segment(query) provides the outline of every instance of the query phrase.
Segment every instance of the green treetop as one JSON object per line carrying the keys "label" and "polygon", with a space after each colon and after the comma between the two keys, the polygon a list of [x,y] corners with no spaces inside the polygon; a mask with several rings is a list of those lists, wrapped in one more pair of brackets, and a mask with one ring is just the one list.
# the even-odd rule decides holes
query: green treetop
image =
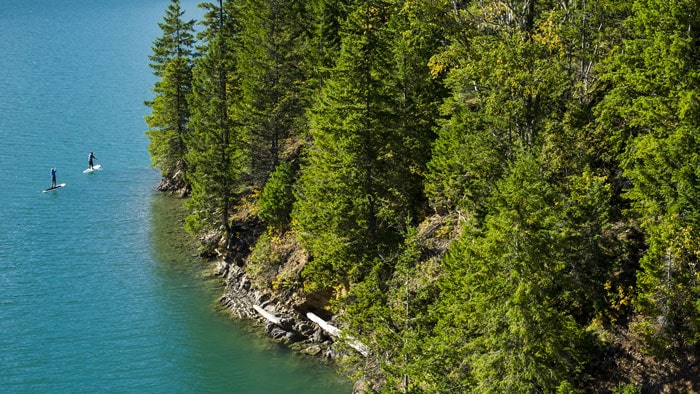
{"label": "green treetop", "polygon": [[228,244],[231,234],[230,219],[236,199],[236,195],[241,185],[241,175],[246,169],[245,141],[238,123],[231,116],[231,109],[240,99],[240,83],[236,71],[235,54],[239,47],[238,40],[237,10],[235,2],[219,0],[218,5],[210,4],[203,5],[209,10],[203,23],[206,27],[201,36],[205,44],[206,53],[196,61],[194,69],[194,86],[192,100],[192,119],[193,131],[187,141],[189,150],[187,160],[192,169],[189,178],[192,188],[192,197],[189,203],[193,211],[188,220],[190,230],[212,229],[220,232]]}
{"label": "green treetop", "polygon": [[155,40],[150,65],[159,79],[152,90],[155,94],[154,100],[146,103],[153,110],[146,120],[149,130],[147,134],[150,140],[149,150],[154,166],[160,168],[165,176],[173,179],[177,185],[184,181],[186,169],[184,158],[187,152],[185,141],[190,131],[190,109],[188,101],[192,87],[192,68],[195,55],[193,47],[194,43],[194,20],[186,21],[181,19],[185,12],[180,7],[180,0],[172,0],[166,11],[163,23],[158,24],[164,35]]}

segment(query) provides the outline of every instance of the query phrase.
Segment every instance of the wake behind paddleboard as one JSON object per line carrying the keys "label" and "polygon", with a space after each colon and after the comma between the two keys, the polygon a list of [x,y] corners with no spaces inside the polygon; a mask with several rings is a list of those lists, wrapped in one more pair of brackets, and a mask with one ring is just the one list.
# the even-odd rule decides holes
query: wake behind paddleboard
{"label": "wake behind paddleboard", "polygon": [[54,191],[66,186],[66,183],[61,183],[63,184],[59,184],[54,187],[47,189],[43,190],[44,193]]}
{"label": "wake behind paddleboard", "polygon": [[94,171],[101,170],[101,165],[97,164],[99,165],[94,165],[92,169],[88,168],[83,171],[83,173],[90,173]]}

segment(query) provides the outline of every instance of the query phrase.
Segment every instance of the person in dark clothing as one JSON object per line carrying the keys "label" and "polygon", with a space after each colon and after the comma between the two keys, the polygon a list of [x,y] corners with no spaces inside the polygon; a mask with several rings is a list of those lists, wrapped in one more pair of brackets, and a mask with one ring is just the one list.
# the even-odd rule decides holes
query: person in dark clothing
{"label": "person in dark clothing", "polygon": [[96,158],[93,151],[89,153],[88,161],[89,169],[93,170],[93,160],[96,159]]}
{"label": "person in dark clothing", "polygon": [[56,186],[56,170],[55,168],[51,168],[51,188],[55,188]]}

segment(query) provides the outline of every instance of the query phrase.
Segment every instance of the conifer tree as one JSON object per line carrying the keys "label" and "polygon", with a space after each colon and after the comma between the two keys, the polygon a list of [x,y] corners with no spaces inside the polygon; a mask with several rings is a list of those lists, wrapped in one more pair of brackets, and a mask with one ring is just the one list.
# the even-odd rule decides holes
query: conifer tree
{"label": "conifer tree", "polygon": [[553,6],[548,2],[518,1],[512,2],[486,1],[465,4],[463,9],[456,8],[453,12],[457,21],[451,34],[455,36],[450,46],[432,61],[433,72],[437,74],[447,71],[446,83],[454,95],[445,102],[443,110],[449,117],[441,126],[429,170],[426,190],[435,208],[461,211],[467,209],[473,214],[484,214],[483,204],[508,163],[515,159],[514,151],[539,146],[562,116],[562,96],[568,86],[565,65],[558,57],[551,56],[546,42],[536,38],[546,20],[539,19]]}
{"label": "conifer tree", "polygon": [[172,182],[172,187],[179,188],[183,186],[186,171],[185,158],[187,151],[185,141],[190,131],[190,110],[188,102],[192,87],[192,64],[195,57],[194,46],[194,20],[185,21],[182,19],[185,11],[181,9],[179,0],[171,0],[162,23],[158,23],[163,35],[154,41],[150,64],[155,75],[160,78],[153,88],[155,95],[154,99],[146,104],[150,106],[152,111],[145,119],[150,130],[146,133],[150,140],[149,150],[153,165],[161,169],[166,183]]}
{"label": "conifer tree", "polygon": [[399,214],[407,209],[404,197],[394,194],[388,181],[399,169],[390,167],[388,158],[398,153],[397,146],[400,142],[395,126],[396,97],[394,71],[390,49],[392,37],[387,26],[391,3],[381,0],[358,1],[342,29],[342,45],[341,54],[333,71],[312,111],[310,119],[313,145],[309,150],[308,162],[302,170],[298,202],[294,215],[302,242],[313,257],[304,270],[310,282],[323,286],[347,285],[360,279],[367,273],[381,250],[396,241],[396,227],[404,223]]}
{"label": "conifer tree", "polygon": [[473,3],[450,2],[454,19],[449,35],[453,37],[449,46],[430,61],[435,75],[446,74],[446,82],[452,93],[441,109],[447,117],[438,129],[439,135],[434,147],[427,177],[426,191],[433,207],[441,211],[455,209],[465,214],[483,215],[485,202],[515,150],[542,146],[549,161],[548,170],[562,177],[581,172],[587,166],[608,166],[608,172],[615,172],[606,148],[606,135],[592,132],[594,118],[592,108],[602,96],[602,87],[597,82],[596,65],[615,43],[616,36],[609,33],[607,26],[614,26],[623,8],[613,3],[587,1],[570,3],[521,1],[511,2],[486,1]]}
{"label": "conifer tree", "polygon": [[238,72],[241,77],[242,97],[240,112],[235,115],[246,128],[251,160],[250,176],[252,184],[257,187],[262,187],[269,174],[275,169],[287,147],[300,138],[301,131],[306,129],[304,114],[309,102],[309,93],[305,86],[307,81],[303,48],[308,35],[306,24],[300,22],[309,18],[303,2],[276,0],[253,0],[245,3],[241,10],[241,46],[237,61]]}
{"label": "conifer tree", "polygon": [[433,77],[428,66],[431,57],[443,49],[445,32],[438,15],[427,3],[421,2],[400,1],[394,1],[394,11],[389,22],[390,29],[394,32],[391,47],[396,73],[395,87],[397,100],[395,132],[400,142],[396,143],[396,151],[387,160],[391,162],[390,167],[404,169],[404,171],[387,172],[387,176],[394,173],[398,178],[388,180],[395,194],[403,198],[410,211],[402,212],[404,218],[409,217],[413,220],[420,220],[425,214],[427,206],[424,191],[425,168],[430,158],[430,148],[435,138],[434,130],[439,116],[439,106],[447,94],[441,77]]}
{"label": "conifer tree", "polygon": [[436,391],[452,390],[483,392],[555,392],[560,385],[574,385],[583,381],[579,374],[586,362],[586,336],[566,305],[561,302],[561,292],[565,291],[569,266],[560,259],[559,245],[565,240],[567,232],[560,232],[560,209],[564,204],[554,187],[546,180],[536,158],[530,154],[523,154],[510,166],[508,174],[497,185],[498,192],[491,197],[492,211],[487,215],[483,232],[468,226],[458,243],[452,247],[444,261],[447,273],[441,280],[442,297],[435,312],[440,316],[434,338],[440,345],[434,348],[455,353],[450,356],[439,350],[433,357],[446,357],[450,364],[439,366],[448,372],[444,377],[440,369],[434,369],[430,375]]}
{"label": "conifer tree", "polygon": [[429,392],[425,373],[428,365],[435,361],[428,358],[426,339],[430,337],[435,321],[429,310],[435,299],[437,289],[432,280],[440,264],[436,261],[426,265],[418,264],[424,252],[416,229],[410,226],[396,258],[376,264],[364,280],[353,288],[349,298],[353,301],[344,304],[344,311],[347,315],[349,330],[364,344],[372,350],[359,372],[364,379],[378,384],[378,392]]}
{"label": "conifer tree", "polygon": [[700,52],[698,48],[700,20],[695,2],[641,0],[634,2],[632,16],[625,22],[630,36],[621,49],[605,63],[605,81],[613,86],[601,105],[597,108],[602,127],[614,130],[613,138],[624,175],[630,183],[625,196],[631,201],[633,218],[639,221],[648,247],[641,261],[641,269],[637,276],[639,293],[636,306],[645,319],[636,326],[660,350],[671,344],[694,347],[700,339],[700,272],[698,264],[700,240],[697,234],[700,230],[700,155],[700,146],[698,112],[700,108],[700,79],[697,71],[700,66]]}
{"label": "conifer tree", "polygon": [[270,175],[266,183],[265,187],[262,191],[258,202],[260,214],[259,215],[269,226],[276,227],[282,227],[287,225],[294,201],[293,190],[294,172],[290,163],[286,161],[281,161]]}
{"label": "conifer tree", "polygon": [[368,380],[384,382],[384,389],[399,387],[404,392],[411,392],[421,385],[423,366],[423,338],[427,337],[432,321],[428,321],[427,307],[432,302],[433,288],[429,275],[418,262],[421,256],[418,235],[413,227],[425,217],[426,202],[423,192],[424,167],[429,157],[429,147],[434,136],[432,129],[439,114],[437,107],[444,93],[441,78],[433,78],[428,67],[429,58],[441,48],[444,30],[433,7],[424,2],[394,1],[387,26],[392,33],[390,49],[395,70],[393,89],[396,95],[395,124],[391,125],[396,139],[393,143],[394,152],[383,159],[391,170],[382,172],[383,181],[389,186],[397,208],[396,214],[403,221],[402,226],[395,225],[396,235],[407,239],[390,253],[382,253],[367,277],[353,287],[344,305],[345,317],[352,331],[365,344],[375,350],[366,364],[375,367],[362,369]]}
{"label": "conifer tree", "polygon": [[230,115],[231,109],[240,99],[239,79],[236,73],[235,52],[238,48],[238,31],[236,15],[236,3],[229,1],[219,0],[218,5],[209,3],[204,4],[208,11],[203,22],[206,27],[200,35],[205,45],[203,49],[204,55],[195,62],[194,72],[194,85],[192,101],[192,118],[193,132],[187,141],[189,150],[187,158],[192,170],[189,177],[192,187],[192,197],[189,203],[193,212],[188,219],[188,227],[194,231],[210,228],[221,232],[227,246],[231,239],[231,227],[230,218],[236,199],[236,193],[241,186],[241,174],[246,168],[245,140],[240,127]]}
{"label": "conifer tree", "polygon": [[346,18],[353,0],[309,0],[312,25],[313,30],[307,48],[307,57],[313,66],[313,72],[311,76],[312,84],[318,92],[324,86],[324,80],[328,78],[330,72],[334,66],[340,52],[341,40],[340,31],[341,25]]}
{"label": "conifer tree", "polygon": [[148,58],[151,60],[150,67],[154,70],[154,74],[158,77],[162,77],[169,62],[174,59],[182,58],[191,60],[195,57],[194,46],[195,41],[194,32],[194,20],[186,21],[182,19],[185,13],[180,4],[180,0],[170,0],[162,23],[157,23],[163,34],[154,41],[152,49],[154,53]]}
{"label": "conifer tree", "polygon": [[[615,168],[589,169],[600,162],[605,140],[598,134],[594,139],[587,135],[597,92],[592,88],[596,77],[592,70],[597,59],[589,47],[604,47],[603,37],[595,36],[586,23],[603,22],[607,14],[585,2],[567,4],[551,2],[487,2],[451,4],[458,28],[449,47],[430,62],[435,74],[447,72],[447,83],[453,94],[442,108],[450,117],[441,124],[429,168],[426,189],[433,206],[441,212],[456,209],[462,219],[463,238],[451,247],[444,262],[445,276],[441,280],[442,296],[435,309],[438,328],[431,342],[432,360],[447,360],[440,367],[429,369],[431,391],[550,392],[582,383],[587,338],[583,330],[597,314],[606,313],[605,286],[615,268],[616,257],[604,235],[612,229],[611,188],[599,173],[607,174]],[[516,351],[501,347],[506,343]]]}

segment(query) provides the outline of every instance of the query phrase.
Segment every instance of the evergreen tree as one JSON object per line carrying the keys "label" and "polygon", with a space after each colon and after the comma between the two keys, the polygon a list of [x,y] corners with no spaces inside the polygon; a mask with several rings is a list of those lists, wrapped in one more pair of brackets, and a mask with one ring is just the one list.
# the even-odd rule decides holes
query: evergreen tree
{"label": "evergreen tree", "polygon": [[441,109],[447,117],[439,128],[427,176],[426,191],[434,208],[443,211],[457,210],[465,215],[485,215],[484,204],[508,162],[514,159],[513,152],[521,148],[541,147],[548,162],[547,169],[562,178],[580,173],[587,165],[595,169],[605,165],[609,174],[615,173],[605,133],[595,133],[593,108],[603,96],[605,85],[599,84],[595,66],[619,40],[614,28],[625,8],[614,2],[535,2],[527,1],[507,2],[487,1],[473,3],[445,2],[444,7],[451,8],[454,18],[447,35],[451,39],[450,44],[430,61],[434,75],[446,75],[446,82],[452,93]]}
{"label": "evergreen tree", "polygon": [[204,44],[203,50],[204,54],[194,65],[194,85],[192,101],[192,118],[193,132],[187,141],[189,150],[187,158],[192,170],[189,177],[192,187],[192,197],[189,204],[194,213],[188,218],[188,227],[194,231],[210,228],[221,232],[227,246],[231,239],[231,226],[230,219],[236,199],[236,194],[241,186],[241,175],[246,167],[245,140],[240,127],[230,115],[233,104],[240,101],[239,79],[236,73],[235,52],[238,48],[238,31],[236,15],[236,3],[219,0],[218,5],[208,3],[203,5],[209,10],[205,16],[204,24],[206,28],[201,34]]}
{"label": "evergreen tree", "polygon": [[648,249],[642,258],[638,281],[639,293],[636,306],[645,318],[637,327],[664,350],[669,343],[693,347],[700,339],[700,273],[698,267],[698,254],[700,222],[700,155],[699,121],[697,114],[700,109],[700,52],[698,48],[700,22],[696,2],[641,0],[634,3],[632,16],[626,21],[629,37],[622,48],[605,63],[605,81],[613,86],[598,110],[601,126],[614,130],[611,141],[617,149],[625,177],[631,182],[625,196],[631,201],[633,218],[638,220],[645,234]]}
{"label": "evergreen tree", "polygon": [[192,87],[192,66],[195,55],[194,48],[194,20],[186,21],[182,19],[185,11],[181,9],[179,0],[171,0],[162,23],[158,23],[164,35],[154,41],[150,64],[156,76],[160,78],[153,88],[155,95],[154,100],[146,103],[153,111],[145,118],[149,129],[146,133],[150,140],[149,150],[153,165],[161,169],[164,177],[180,188],[184,181],[186,168],[184,159],[187,152],[185,141],[191,127],[189,123],[190,111],[188,100]]}
{"label": "evergreen tree", "polygon": [[430,382],[435,391],[520,392],[555,392],[560,385],[574,385],[582,381],[581,371],[586,362],[587,338],[561,297],[571,267],[560,259],[559,245],[565,242],[567,232],[560,232],[561,215],[559,211],[564,204],[561,197],[545,178],[536,157],[524,153],[511,166],[507,175],[497,185],[498,192],[491,197],[492,211],[485,219],[485,228],[481,231],[466,227],[462,237],[449,251],[443,262],[447,273],[441,280],[442,297],[435,311],[438,321],[433,340],[437,341],[432,359],[445,356],[447,364],[429,371]]}
{"label": "evergreen tree", "polygon": [[195,41],[194,32],[194,20],[186,21],[182,19],[185,13],[180,4],[180,0],[171,0],[169,4],[162,22],[157,24],[164,35],[155,40],[152,47],[153,53],[149,58],[151,60],[150,67],[154,70],[154,74],[158,77],[163,77],[166,67],[171,60],[182,58],[192,60],[195,56],[194,45]]}
{"label": "evergreen tree", "polygon": [[237,60],[238,72],[241,76],[242,96],[241,111],[235,115],[246,128],[251,160],[251,175],[253,186],[262,187],[268,176],[275,168],[288,147],[292,146],[306,127],[304,114],[309,102],[309,94],[305,86],[307,82],[303,46],[309,34],[305,24],[299,22],[309,18],[303,2],[276,0],[254,0],[246,2],[241,11],[241,36],[242,46]]}
{"label": "evergreen tree", "polygon": [[426,201],[422,190],[425,165],[429,157],[429,147],[434,136],[432,129],[438,114],[437,107],[444,93],[441,78],[433,78],[428,67],[429,58],[441,47],[444,30],[432,8],[425,2],[394,1],[387,25],[392,33],[390,48],[395,75],[394,90],[396,94],[395,123],[391,126],[396,139],[391,154],[382,159],[391,170],[382,172],[382,181],[389,186],[397,208],[396,214],[403,222],[402,227],[395,225],[396,236],[407,237],[402,245],[397,245],[391,253],[381,253],[367,277],[353,287],[344,306],[345,316],[352,332],[365,344],[375,350],[366,364],[374,367],[361,369],[367,379],[374,382],[384,382],[383,389],[399,387],[406,393],[421,385],[423,365],[423,340],[428,334],[432,321],[428,321],[427,307],[432,301],[434,287],[431,281],[430,263],[425,267],[417,263],[422,256],[418,236],[413,226],[425,216]]}
{"label": "evergreen tree", "polygon": [[290,216],[294,201],[293,189],[294,173],[290,162],[282,161],[271,174],[262,191],[259,200],[260,218],[264,220],[269,226],[278,227],[282,227],[288,225]]}
{"label": "evergreen tree", "polygon": [[601,170],[590,166],[601,165],[605,135],[589,135],[593,106],[600,95],[594,88],[597,76],[593,72],[597,54],[592,48],[606,51],[607,39],[588,26],[613,19],[604,5],[594,6],[586,2],[488,2],[452,3],[456,26],[451,44],[430,62],[436,76],[446,72],[447,83],[453,94],[442,108],[449,118],[442,122],[429,167],[426,189],[433,206],[440,211],[456,210],[462,219],[463,239],[452,245],[444,262],[445,273],[441,280],[441,298],[435,309],[436,329],[430,341],[430,360],[447,360],[442,364],[428,369],[427,387],[432,391],[550,392],[580,384],[584,380],[589,339],[583,330],[596,317],[607,312],[606,287],[619,269],[616,240],[609,235],[613,226],[612,188],[602,176],[615,172],[610,162]]}
{"label": "evergreen tree", "polygon": [[433,361],[425,356],[428,354],[426,340],[430,335],[436,320],[430,315],[429,309],[435,300],[437,289],[433,281],[439,266],[438,260],[432,260],[426,264],[420,264],[424,252],[417,229],[410,227],[406,236],[404,244],[394,260],[377,263],[365,279],[353,288],[348,299],[353,301],[343,305],[348,318],[349,330],[364,344],[373,350],[359,372],[364,379],[378,385],[373,388],[383,392],[414,392],[429,391],[425,372]]}
{"label": "evergreen tree", "polygon": [[538,33],[546,27],[548,11],[555,6],[550,2],[517,1],[513,2],[486,1],[465,4],[464,9],[454,10],[457,22],[451,34],[454,38],[449,46],[431,62],[435,75],[447,71],[446,82],[452,93],[442,109],[449,118],[441,125],[429,169],[426,191],[435,209],[460,210],[479,215],[485,214],[483,205],[509,162],[515,159],[514,152],[540,146],[550,133],[559,131],[559,123],[566,107],[564,94],[569,86],[565,63],[551,54],[547,42],[539,38]]}
{"label": "evergreen tree", "polygon": [[312,84],[318,92],[323,86],[323,81],[327,79],[340,53],[341,41],[340,31],[341,25],[346,18],[353,0],[309,0],[312,19],[312,25],[313,31],[307,49],[307,57],[313,66]]}
{"label": "evergreen tree", "polygon": [[392,156],[386,159],[391,163],[386,167],[403,169],[403,171],[386,172],[387,176],[393,174],[396,178],[387,180],[396,195],[406,199],[405,203],[410,209],[406,212],[401,212],[404,218],[409,217],[413,220],[419,220],[425,216],[427,206],[424,191],[425,168],[430,158],[430,148],[435,138],[434,130],[439,116],[439,106],[447,94],[441,78],[433,78],[428,65],[430,58],[441,50],[444,44],[445,29],[441,26],[439,17],[427,3],[421,2],[416,3],[400,0],[394,2],[393,9],[389,25],[394,34],[391,46],[396,73],[395,87],[397,99],[395,133],[398,139]]}
{"label": "evergreen tree", "polygon": [[390,2],[379,0],[364,0],[357,3],[342,30],[342,48],[338,62],[313,109],[310,120],[313,145],[309,150],[308,162],[302,170],[299,193],[299,201],[293,215],[302,243],[314,258],[305,268],[306,276],[311,283],[322,287],[355,282],[368,273],[375,257],[391,244],[396,245],[396,228],[402,225],[401,213],[407,210],[405,196],[396,195],[387,180],[401,170],[390,166],[392,156],[399,153],[400,136],[396,134],[396,90],[391,51],[392,34],[387,27],[390,9]]}

